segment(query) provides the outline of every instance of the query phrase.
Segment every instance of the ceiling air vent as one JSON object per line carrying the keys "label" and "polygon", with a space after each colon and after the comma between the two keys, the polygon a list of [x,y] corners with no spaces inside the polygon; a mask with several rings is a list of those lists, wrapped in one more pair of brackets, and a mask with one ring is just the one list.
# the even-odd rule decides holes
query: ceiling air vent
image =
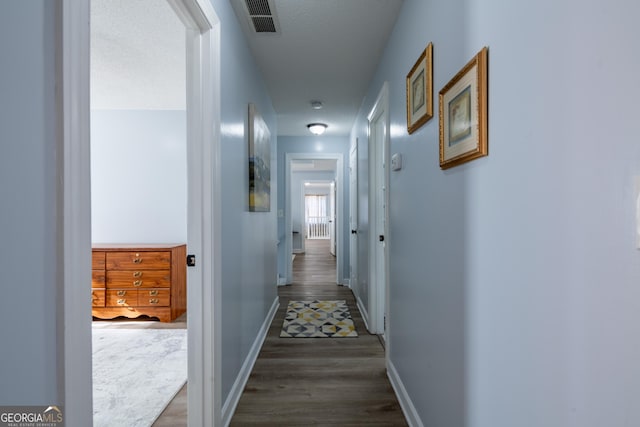
{"label": "ceiling air vent", "polygon": [[244,2],[253,28],[256,33],[278,33],[278,23],[275,11],[273,0],[245,0]]}

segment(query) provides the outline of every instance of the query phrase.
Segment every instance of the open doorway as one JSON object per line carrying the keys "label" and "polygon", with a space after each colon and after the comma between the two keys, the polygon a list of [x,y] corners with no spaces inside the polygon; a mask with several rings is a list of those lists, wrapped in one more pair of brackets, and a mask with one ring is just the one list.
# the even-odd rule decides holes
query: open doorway
{"label": "open doorway", "polygon": [[[210,3],[202,0],[168,0],[186,28],[187,64],[187,147],[188,179],[187,241],[190,253],[194,253],[199,260],[210,259],[209,263],[201,263],[189,270],[189,285],[187,298],[189,325],[188,337],[189,359],[189,425],[217,425],[221,417],[219,384],[213,385],[213,377],[219,377],[220,352],[219,335],[220,250],[214,239],[220,232],[220,216],[219,212],[220,184],[219,170],[213,166],[219,163],[219,128],[213,125],[220,121],[220,74],[219,21]],[[64,139],[64,188],[61,198],[64,202],[64,261],[65,337],[64,375],[66,407],[70,414],[68,421],[75,425],[91,425],[91,375],[80,375],[77,370],[90,373],[91,357],[89,342],[91,337],[86,315],[89,306],[79,305],[78,301],[87,301],[87,278],[91,276],[88,263],[75,261],[88,259],[87,247],[91,240],[90,220],[91,212],[89,152],[89,44],[89,2],[73,3],[64,1],[58,4],[63,57],[62,86],[64,90],[62,99],[65,128]]]}
{"label": "open doorway", "polygon": [[303,189],[304,193],[304,204],[303,208],[304,216],[304,233],[305,241],[310,240],[329,240],[329,251],[331,255],[336,256],[336,196],[335,181],[305,181]]}
{"label": "open doorway", "polygon": [[[111,409],[117,405],[123,415],[150,424],[161,417],[168,401],[184,402],[172,407],[174,414],[186,413],[188,361],[187,346],[187,292],[186,255],[188,210],[186,78],[186,30],[184,24],[166,1],[142,0],[131,2],[108,0],[92,0],[91,17],[91,181],[93,266],[92,295],[92,343],[94,425],[98,427],[120,423]],[[163,372],[152,382],[146,381],[156,369]]]}
{"label": "open doorway", "polygon": [[[341,274],[342,270],[342,229],[341,212],[343,208],[340,203],[343,192],[342,154],[299,154],[287,153],[286,158],[286,182],[285,247],[286,259],[287,283],[293,283],[293,268],[295,257],[304,253],[305,260],[309,261],[308,255],[313,256],[314,251],[322,255],[325,250],[330,257],[325,263],[330,261],[335,267],[332,274],[331,282],[341,284],[344,279]],[[311,244],[314,250],[309,251]]]}

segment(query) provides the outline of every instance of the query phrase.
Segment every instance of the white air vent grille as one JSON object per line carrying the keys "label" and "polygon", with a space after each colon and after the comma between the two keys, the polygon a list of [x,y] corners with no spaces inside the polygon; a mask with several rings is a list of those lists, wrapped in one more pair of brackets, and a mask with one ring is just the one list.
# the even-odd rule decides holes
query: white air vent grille
{"label": "white air vent grille", "polygon": [[251,26],[256,33],[277,33],[279,29],[277,18],[275,12],[274,0],[246,0],[243,2],[249,17]]}

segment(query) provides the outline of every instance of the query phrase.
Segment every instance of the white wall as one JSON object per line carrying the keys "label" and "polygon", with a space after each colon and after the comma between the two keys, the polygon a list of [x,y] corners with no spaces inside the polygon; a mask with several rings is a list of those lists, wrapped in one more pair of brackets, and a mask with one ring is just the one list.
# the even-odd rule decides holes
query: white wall
{"label": "white wall", "polygon": [[[390,83],[391,121],[391,151],[404,154],[404,170],[391,173],[389,356],[423,425],[485,427],[565,427],[628,426],[640,424],[640,407],[635,402],[640,388],[640,342],[637,331],[640,320],[640,252],[634,248],[633,176],[640,175],[640,150],[636,127],[640,86],[634,83],[640,67],[637,45],[640,3],[620,0],[605,3],[589,0],[579,3],[545,0],[527,3],[486,0],[427,2],[406,0],[351,138],[360,137],[360,183],[366,183],[366,117],[384,80]],[[438,165],[438,115],[410,137],[406,131],[405,76],[429,40],[434,42],[434,87],[436,94],[482,46],[489,46],[489,157],[443,172]],[[366,213],[361,211],[359,230],[366,226]],[[364,292],[367,277],[357,290]]]}
{"label": "white wall", "polygon": [[2,71],[0,81],[0,207],[0,284],[2,291],[0,302],[0,343],[0,405],[63,405],[59,369],[63,352],[63,330],[59,328],[63,307],[60,302],[62,282],[56,267],[61,236],[58,232],[57,179],[60,173],[57,143],[56,84],[55,39],[55,3],[44,0],[35,0],[26,2],[3,2],[0,17],[0,55],[2,59]]}
{"label": "white wall", "polygon": [[92,216],[92,242],[97,243],[185,243],[187,238],[187,181],[186,158],[186,112],[162,110],[92,110],[91,120]]}

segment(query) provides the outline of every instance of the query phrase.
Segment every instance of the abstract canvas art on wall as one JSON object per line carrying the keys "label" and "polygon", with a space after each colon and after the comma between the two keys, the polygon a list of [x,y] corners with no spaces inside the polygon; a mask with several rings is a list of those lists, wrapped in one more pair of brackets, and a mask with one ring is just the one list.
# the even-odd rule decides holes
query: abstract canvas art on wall
{"label": "abstract canvas art on wall", "polygon": [[254,212],[270,212],[270,185],[271,181],[270,160],[271,149],[270,138],[270,132],[265,122],[257,110],[254,104],[250,103],[249,106],[248,134],[249,144],[249,211]]}

